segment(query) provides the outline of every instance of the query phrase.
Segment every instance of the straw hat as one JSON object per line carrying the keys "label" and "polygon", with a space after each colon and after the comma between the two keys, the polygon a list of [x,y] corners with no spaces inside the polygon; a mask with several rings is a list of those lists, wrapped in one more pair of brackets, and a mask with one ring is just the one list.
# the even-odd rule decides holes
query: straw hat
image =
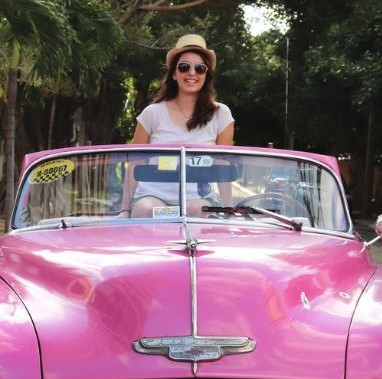
{"label": "straw hat", "polygon": [[174,48],[168,51],[166,58],[166,63],[167,67],[169,67],[173,59],[176,55],[186,51],[193,50],[199,50],[204,52],[210,58],[211,64],[212,69],[215,69],[216,65],[216,56],[214,51],[207,48],[206,42],[202,36],[194,34],[189,34],[183,36],[179,38]]}

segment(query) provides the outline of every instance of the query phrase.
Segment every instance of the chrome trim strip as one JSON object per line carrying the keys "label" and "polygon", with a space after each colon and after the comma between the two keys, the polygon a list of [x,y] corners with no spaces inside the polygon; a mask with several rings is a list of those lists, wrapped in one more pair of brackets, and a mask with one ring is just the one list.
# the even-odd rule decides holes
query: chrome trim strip
{"label": "chrome trim strip", "polygon": [[186,239],[185,244],[185,249],[189,256],[190,272],[190,277],[191,299],[191,332],[192,336],[196,336],[198,327],[197,322],[198,318],[197,309],[197,279],[196,257],[195,257],[197,250],[198,245],[198,241],[193,237],[191,232],[188,227],[187,222],[184,222],[183,225]]}
{"label": "chrome trim strip", "polygon": [[180,162],[180,171],[181,175],[180,182],[180,201],[182,213],[181,212],[181,217],[187,217],[186,195],[186,151],[184,147],[181,147]]}
{"label": "chrome trim strip", "polygon": [[[184,222],[184,228],[186,235],[186,250],[189,254],[190,274],[191,300],[191,331],[192,337],[197,336],[198,326],[197,299],[196,259],[195,255],[197,250],[198,242],[193,238],[192,234],[187,225],[187,222]],[[197,360],[192,359],[192,354],[193,348],[190,349],[192,350],[188,349],[191,354],[192,363],[191,367],[193,375],[196,376],[198,368]],[[172,359],[172,358],[169,350],[169,358]],[[185,169],[183,171],[185,174]],[[186,181],[183,182],[186,183]]]}
{"label": "chrome trim strip", "polygon": [[192,335],[193,337],[197,336],[198,330],[198,323],[197,302],[197,291],[196,270],[196,259],[194,255],[190,255],[189,260],[190,264],[191,286],[191,305],[192,317],[191,321],[192,325]]}

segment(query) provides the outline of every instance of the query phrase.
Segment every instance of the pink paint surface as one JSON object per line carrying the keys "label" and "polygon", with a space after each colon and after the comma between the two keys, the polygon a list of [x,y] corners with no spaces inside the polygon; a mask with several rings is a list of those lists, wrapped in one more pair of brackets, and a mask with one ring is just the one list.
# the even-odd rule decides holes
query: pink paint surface
{"label": "pink paint surface", "polygon": [[[190,336],[192,331],[190,255],[182,245],[173,241],[185,241],[185,229],[181,222],[152,222],[120,219],[112,225],[110,221],[64,229],[15,230],[0,238],[0,379],[100,379],[193,378],[191,363],[173,361],[164,356],[138,354],[131,345],[142,338]],[[247,337],[257,342],[255,350],[249,353],[223,356],[219,360],[197,364],[196,378],[322,379],[382,379],[382,272],[371,263],[369,252],[358,236],[351,234],[351,224],[348,232],[306,231],[289,230],[282,226],[267,226],[260,223],[194,219],[187,223],[190,235],[197,240],[209,241],[199,245],[195,254],[197,289],[197,332],[198,336]],[[336,158],[311,153],[255,147],[207,146],[211,150],[248,152],[279,157],[313,160],[335,172],[340,180]],[[66,148],[30,154],[25,157],[22,171],[41,158],[82,151],[136,149],[146,151],[147,145],[115,145]],[[180,150],[177,144],[166,148]],[[197,150],[206,146],[188,146]]]}
{"label": "pink paint surface", "polygon": [[[143,337],[182,336],[191,334],[191,316],[189,260],[182,248],[167,241],[183,239],[181,224],[131,225],[84,227],[62,230],[24,232],[1,238],[3,256],[0,274],[14,285],[32,315],[40,340],[43,362],[44,378],[100,379],[161,377],[165,378],[192,377],[190,363],[172,361],[165,357],[140,355],[132,350],[132,342]],[[343,378],[347,335],[354,308],[364,287],[375,270],[369,263],[367,252],[359,241],[331,236],[272,228],[190,224],[193,235],[200,239],[213,238],[214,242],[203,244],[197,254],[198,304],[198,334],[209,336],[245,336],[256,340],[258,347],[251,353],[224,357],[217,361],[197,364],[200,377],[323,378]],[[381,289],[381,282],[374,284]]]}

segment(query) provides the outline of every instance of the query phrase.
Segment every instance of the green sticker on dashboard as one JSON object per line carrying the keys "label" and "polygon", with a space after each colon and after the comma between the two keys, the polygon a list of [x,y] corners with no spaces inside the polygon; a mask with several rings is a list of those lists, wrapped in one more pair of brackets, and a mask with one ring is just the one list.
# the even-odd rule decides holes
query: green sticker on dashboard
{"label": "green sticker on dashboard", "polygon": [[32,184],[47,183],[52,182],[58,179],[66,176],[70,174],[74,170],[75,166],[73,161],[65,159],[59,159],[43,163],[34,169],[29,177],[29,182]]}

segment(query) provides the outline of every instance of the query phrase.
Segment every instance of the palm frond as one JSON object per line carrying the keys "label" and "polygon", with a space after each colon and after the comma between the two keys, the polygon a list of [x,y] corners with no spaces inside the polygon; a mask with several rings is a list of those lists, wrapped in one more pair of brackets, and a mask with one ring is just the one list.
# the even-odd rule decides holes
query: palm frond
{"label": "palm frond", "polygon": [[98,90],[98,85],[104,69],[112,63],[115,59],[117,52],[121,46],[124,36],[121,28],[108,8],[97,0],[67,0],[66,5],[67,16],[76,33],[76,38],[73,44],[73,62],[72,66],[73,74],[77,76],[78,84],[81,90],[86,93],[94,95]]}
{"label": "palm frond", "polygon": [[32,46],[37,47],[40,53],[36,61],[36,71],[40,74],[46,74],[53,73],[57,68],[65,65],[70,59],[72,42],[75,38],[75,34],[65,15],[57,4],[51,1],[45,0],[2,0],[0,3],[0,13],[8,22],[11,30],[12,36],[18,41],[21,46]]}

